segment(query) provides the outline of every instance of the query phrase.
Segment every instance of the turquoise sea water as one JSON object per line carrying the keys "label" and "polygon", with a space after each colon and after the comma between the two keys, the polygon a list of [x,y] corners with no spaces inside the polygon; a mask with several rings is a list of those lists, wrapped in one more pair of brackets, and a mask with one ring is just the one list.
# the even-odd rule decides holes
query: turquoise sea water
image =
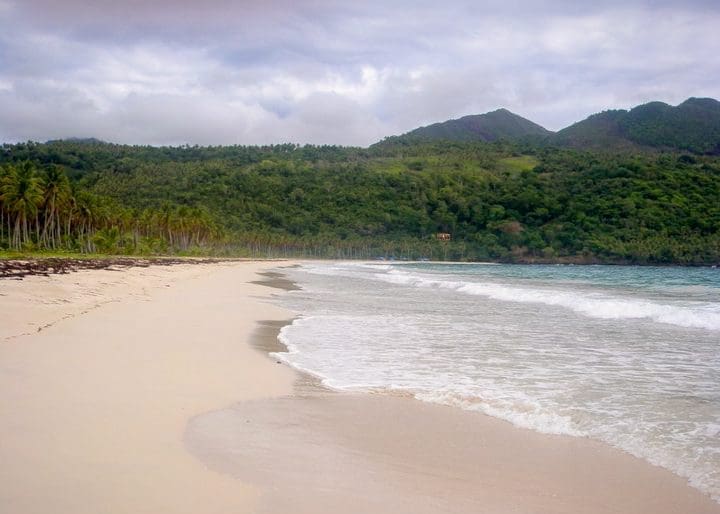
{"label": "turquoise sea water", "polygon": [[691,484],[720,500],[720,269],[601,266],[544,266],[407,263],[327,263],[306,265],[286,272],[303,287],[279,301],[303,315],[280,333],[290,352],[278,356],[298,368],[319,376],[327,386],[342,390],[405,391],[422,400],[481,411],[535,431],[596,438],[687,477]]}

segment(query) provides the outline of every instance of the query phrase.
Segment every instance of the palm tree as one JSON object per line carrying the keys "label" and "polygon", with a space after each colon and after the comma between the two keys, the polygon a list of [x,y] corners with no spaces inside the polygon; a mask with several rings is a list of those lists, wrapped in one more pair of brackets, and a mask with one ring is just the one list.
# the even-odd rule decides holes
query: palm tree
{"label": "palm tree", "polygon": [[[9,225],[9,214],[6,216],[6,206],[2,198],[2,193],[0,189],[0,244],[1,244],[5,238],[5,220],[7,216]],[[5,178],[9,173],[6,167],[0,165],[0,188],[1,188],[4,183],[6,179]],[[8,225],[8,236],[9,238],[10,229]]]}
{"label": "palm tree", "polygon": [[85,191],[79,190],[75,197],[75,213],[74,217],[77,225],[77,239],[80,246],[80,250],[84,252],[91,252],[95,249],[92,239],[100,217],[99,210],[95,197]]}
{"label": "palm tree", "polygon": [[10,215],[14,215],[15,221],[11,244],[14,248],[19,250],[22,246],[30,241],[30,225],[35,218],[36,232],[38,232],[37,221],[38,209],[43,201],[43,186],[42,179],[38,176],[35,165],[27,160],[18,166],[8,166],[0,188],[0,198]]}
{"label": "palm tree", "polygon": [[45,209],[44,225],[42,235],[42,240],[44,244],[55,248],[61,237],[60,207],[68,201],[70,196],[70,184],[68,179],[63,170],[58,166],[52,166],[46,170],[44,179],[45,185],[44,205]]}

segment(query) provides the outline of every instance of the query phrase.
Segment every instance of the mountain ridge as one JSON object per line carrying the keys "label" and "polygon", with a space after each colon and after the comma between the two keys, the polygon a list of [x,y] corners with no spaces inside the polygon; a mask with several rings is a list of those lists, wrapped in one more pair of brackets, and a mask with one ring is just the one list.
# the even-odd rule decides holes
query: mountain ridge
{"label": "mountain ridge", "polygon": [[658,101],[653,101],[627,109],[612,109],[593,114],[556,132],[551,131],[532,121],[502,108],[482,114],[469,115],[420,127],[398,136],[392,136],[378,143],[444,140],[457,142],[480,141],[490,142],[502,140],[513,141],[529,140],[546,145],[584,149],[620,151],[684,151],[699,154],[720,154],[720,102],[711,98],[691,97],[676,106]]}
{"label": "mountain ridge", "polygon": [[504,108],[501,108],[482,114],[469,115],[420,127],[397,137],[422,140],[431,139],[447,139],[457,141],[483,141],[490,142],[509,138],[514,139],[529,136],[538,136],[543,137],[552,134],[552,132],[537,124]]}
{"label": "mountain ridge", "polygon": [[711,98],[698,98],[692,97],[675,106],[657,100],[636,106],[628,110],[611,110],[598,113],[559,131],[552,137],[552,142],[558,145],[585,149],[589,148],[596,149],[609,147],[613,149],[648,149],[686,151],[699,154],[720,154],[720,102]]}
{"label": "mountain ridge", "polygon": [[[502,141],[527,143],[539,146],[622,152],[661,152],[665,151],[686,152],[701,155],[720,155],[720,101],[711,98],[691,97],[675,106],[659,101],[652,101],[626,109],[610,109],[595,113],[556,132],[551,131],[532,121],[503,108],[481,114],[475,114],[422,126],[400,135],[394,135],[370,145],[369,148],[437,141],[464,142],[491,142]],[[82,144],[112,144],[93,137],[70,137],[48,141],[48,143],[63,142]]]}

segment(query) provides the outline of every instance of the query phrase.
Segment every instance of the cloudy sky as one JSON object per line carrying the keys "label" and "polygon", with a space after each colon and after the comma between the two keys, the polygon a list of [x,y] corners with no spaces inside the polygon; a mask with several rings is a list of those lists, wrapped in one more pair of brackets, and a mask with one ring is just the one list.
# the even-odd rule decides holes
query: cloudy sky
{"label": "cloudy sky", "polygon": [[277,142],[366,145],[424,124],[505,107],[554,131],[606,108],[625,108],[654,99],[676,104],[691,96],[720,97],[720,0],[537,0],[442,1],[372,0],[358,1],[294,0],[0,0],[0,141],[11,142],[69,137],[94,137],[113,142],[145,144],[255,144]]}

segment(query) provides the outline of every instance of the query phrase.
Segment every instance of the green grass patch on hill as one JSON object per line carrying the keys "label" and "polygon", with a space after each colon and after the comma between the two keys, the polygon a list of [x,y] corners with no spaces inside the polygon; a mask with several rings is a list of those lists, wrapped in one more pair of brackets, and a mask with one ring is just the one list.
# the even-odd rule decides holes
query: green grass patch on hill
{"label": "green grass patch on hill", "polygon": [[530,171],[540,164],[540,162],[536,157],[528,155],[524,155],[520,156],[515,156],[503,158],[498,161],[498,167],[501,171],[514,172]]}

